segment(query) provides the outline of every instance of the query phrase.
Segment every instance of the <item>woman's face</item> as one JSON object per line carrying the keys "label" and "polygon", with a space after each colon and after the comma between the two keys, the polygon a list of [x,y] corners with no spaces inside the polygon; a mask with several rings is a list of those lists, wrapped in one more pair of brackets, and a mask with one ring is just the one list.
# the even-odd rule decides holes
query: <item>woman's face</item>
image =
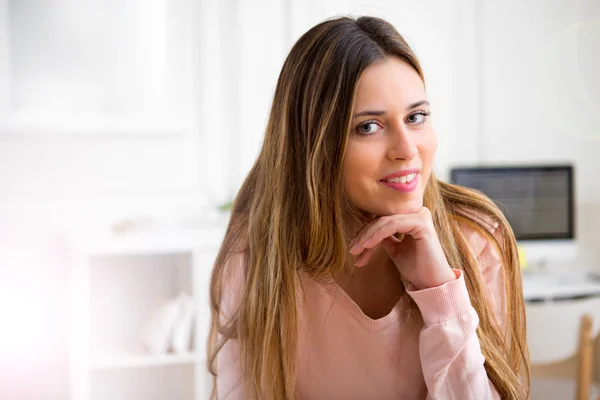
{"label": "woman's face", "polygon": [[383,62],[369,66],[363,73],[358,83],[351,130],[348,141],[344,163],[344,182],[346,194],[353,205],[368,213],[378,215],[387,215],[416,212],[422,207],[424,190],[431,173],[437,141],[433,128],[429,120],[429,105],[423,82],[417,72],[408,64],[396,57],[391,57]]}

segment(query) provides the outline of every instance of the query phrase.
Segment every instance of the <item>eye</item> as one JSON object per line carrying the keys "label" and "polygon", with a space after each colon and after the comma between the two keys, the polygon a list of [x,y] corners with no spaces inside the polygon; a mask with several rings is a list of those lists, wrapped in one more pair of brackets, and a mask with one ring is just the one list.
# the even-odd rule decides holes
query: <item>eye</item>
{"label": "eye", "polygon": [[381,128],[382,129],[383,128],[380,123],[376,121],[370,120],[371,121],[366,121],[360,124],[355,128],[355,132],[358,134],[363,135],[368,135],[372,134],[376,132]]}
{"label": "eye", "polygon": [[420,111],[419,111],[412,114],[407,117],[407,122],[411,124],[419,125],[423,124],[427,121],[427,117],[430,116],[430,112]]}

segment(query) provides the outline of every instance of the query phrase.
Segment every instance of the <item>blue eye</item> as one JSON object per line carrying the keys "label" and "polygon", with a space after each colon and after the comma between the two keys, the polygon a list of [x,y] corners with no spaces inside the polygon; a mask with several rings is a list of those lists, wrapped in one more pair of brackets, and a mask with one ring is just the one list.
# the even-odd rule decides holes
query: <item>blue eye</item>
{"label": "blue eye", "polygon": [[377,128],[383,128],[378,122],[374,121],[370,120],[372,121],[367,121],[359,125],[355,128],[355,132],[358,134],[363,135],[370,135],[378,131],[379,129]]}
{"label": "blue eye", "polygon": [[427,121],[427,117],[430,116],[430,112],[420,111],[407,116],[407,122],[411,124],[419,125],[423,124]]}

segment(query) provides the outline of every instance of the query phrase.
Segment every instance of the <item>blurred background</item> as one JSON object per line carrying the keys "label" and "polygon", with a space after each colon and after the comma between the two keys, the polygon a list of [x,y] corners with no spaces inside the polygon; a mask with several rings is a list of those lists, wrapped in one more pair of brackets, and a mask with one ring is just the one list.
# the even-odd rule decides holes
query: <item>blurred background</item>
{"label": "blurred background", "polygon": [[[209,396],[204,346],[208,317],[208,278],[228,216],[227,207],[258,154],[280,68],[293,43],[312,25],[336,15],[376,15],[391,21],[417,53],[424,68],[439,144],[435,169],[439,178],[447,180],[455,166],[513,165],[573,165],[575,234],[568,238],[577,247],[543,266],[564,276],[600,273],[600,86],[600,0],[427,0],[421,1],[287,0],[0,0],[0,399],[204,399]],[[591,362],[582,367],[580,316],[600,311],[598,286],[586,281],[583,291],[533,296],[528,304],[547,307],[536,329],[552,349],[564,342],[565,350],[536,370],[539,377],[587,385],[585,375],[600,381],[600,350],[592,351]],[[577,318],[570,321],[557,319],[555,307]],[[591,337],[597,336],[598,316]]]}

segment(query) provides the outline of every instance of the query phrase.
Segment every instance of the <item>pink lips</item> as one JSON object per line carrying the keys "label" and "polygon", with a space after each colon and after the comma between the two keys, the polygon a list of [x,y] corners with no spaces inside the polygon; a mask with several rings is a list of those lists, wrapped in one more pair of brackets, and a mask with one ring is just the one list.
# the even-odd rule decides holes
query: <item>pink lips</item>
{"label": "pink lips", "polygon": [[[385,177],[379,182],[395,190],[403,193],[407,193],[411,192],[416,189],[419,179],[420,175],[418,169],[414,169],[410,170],[406,170],[395,173]],[[384,179],[391,179],[396,177],[403,176],[411,174],[412,173],[416,173],[415,178],[411,181],[406,183],[396,182],[388,182]]]}
{"label": "pink lips", "polygon": [[397,171],[382,178],[380,179],[383,180],[387,180],[399,177],[408,175],[413,173],[417,174],[421,171],[420,170],[419,168],[413,168],[409,169],[406,169]]}

